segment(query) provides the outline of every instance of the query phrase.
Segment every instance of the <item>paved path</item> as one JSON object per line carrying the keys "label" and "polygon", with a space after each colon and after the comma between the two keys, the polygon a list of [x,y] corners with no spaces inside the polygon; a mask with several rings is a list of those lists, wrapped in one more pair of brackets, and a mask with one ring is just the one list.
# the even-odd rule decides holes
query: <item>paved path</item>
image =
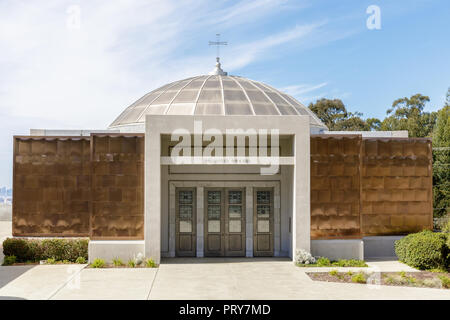
{"label": "paved path", "polygon": [[[0,267],[0,299],[446,299],[450,300],[450,290],[385,286],[372,287],[367,285],[355,284],[330,283],[313,281],[305,274],[312,269],[295,267],[288,259],[235,259],[206,258],[202,259],[165,259],[159,269],[95,269],[87,268],[83,265],[69,265]],[[399,262],[378,263],[380,271],[397,271],[404,268]]]}

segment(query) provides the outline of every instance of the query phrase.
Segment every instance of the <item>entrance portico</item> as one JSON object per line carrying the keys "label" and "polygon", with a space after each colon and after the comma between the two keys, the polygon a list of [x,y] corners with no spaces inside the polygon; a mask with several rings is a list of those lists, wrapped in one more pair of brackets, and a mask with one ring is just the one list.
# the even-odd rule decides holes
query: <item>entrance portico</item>
{"label": "entrance portico", "polygon": [[[276,117],[256,116],[221,116],[220,121],[214,116],[147,115],[146,120],[145,153],[145,255],[153,257],[158,263],[161,256],[177,256],[177,243],[184,245],[185,251],[200,258],[212,250],[207,245],[218,245],[216,253],[243,255],[248,257],[260,255],[273,256],[293,256],[296,249],[310,250],[310,241],[309,124],[309,116],[280,116]],[[204,157],[206,148],[212,144],[204,143],[203,138],[213,132],[223,134],[226,141],[230,138],[229,131],[239,132],[244,139],[258,139],[257,150],[252,150],[247,143],[245,154],[229,153],[229,145],[225,150],[226,157],[211,156]],[[169,150],[173,151],[173,146],[167,144],[167,137],[181,132],[188,133],[194,142],[193,157],[189,154],[176,158],[170,156]],[[204,194],[209,190],[221,190],[222,201],[217,205],[222,206],[223,214],[216,220],[209,221],[213,208],[208,212],[208,204]],[[177,190],[192,190],[192,205],[188,203],[183,214],[188,218],[183,223],[185,233],[180,232],[180,218],[177,214]],[[268,156],[263,156],[261,149],[273,147],[254,132],[278,132],[280,139],[279,148]],[[232,206],[234,218],[230,218],[229,191],[242,190],[242,201]],[[264,191],[268,191],[269,198],[267,203],[258,203],[258,191],[261,199]],[[208,238],[208,233],[214,234],[214,227],[216,231],[215,236]],[[198,124],[201,124],[201,133],[198,132]],[[180,243],[181,238],[190,243]],[[195,145],[200,146],[200,151],[195,149]],[[189,245],[193,246],[189,252]]]}

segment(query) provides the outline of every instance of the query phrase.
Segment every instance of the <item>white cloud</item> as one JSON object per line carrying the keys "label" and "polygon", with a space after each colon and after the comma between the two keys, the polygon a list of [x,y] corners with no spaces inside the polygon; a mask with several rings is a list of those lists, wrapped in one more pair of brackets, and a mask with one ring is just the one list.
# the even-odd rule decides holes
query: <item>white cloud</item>
{"label": "white cloud", "polygon": [[[210,71],[214,64],[212,50],[195,49],[191,39],[198,40],[198,35],[207,33],[213,38],[215,33],[224,30],[234,31],[245,30],[246,25],[264,25],[269,17],[285,9],[286,0],[267,0],[231,2],[160,0],[104,1],[96,0],[79,2],[80,14],[80,28],[67,28],[72,11],[67,12],[69,7],[78,4],[72,1],[42,0],[38,2],[0,1],[0,12],[0,116],[4,124],[1,129],[0,150],[11,150],[12,134],[28,134],[28,128],[65,128],[69,129],[104,128],[127,106],[146,92],[170,81]],[[257,60],[265,58],[272,50],[295,43],[312,36],[323,23],[298,24],[283,31],[259,33],[260,39],[243,44],[237,42],[227,48],[226,71],[235,71]],[[0,154],[0,161],[8,171],[11,167],[11,155]],[[4,173],[0,171],[0,185],[5,183]]]}

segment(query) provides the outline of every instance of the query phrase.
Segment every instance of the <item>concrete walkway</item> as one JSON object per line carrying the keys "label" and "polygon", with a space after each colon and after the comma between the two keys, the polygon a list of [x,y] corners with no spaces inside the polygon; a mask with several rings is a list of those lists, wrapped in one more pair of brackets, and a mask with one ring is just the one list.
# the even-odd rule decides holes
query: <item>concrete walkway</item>
{"label": "concrete walkway", "polygon": [[[305,274],[313,269],[295,267],[289,259],[273,259],[205,258],[203,259],[165,259],[159,269],[97,269],[85,268],[85,265],[50,265],[0,267],[0,299],[446,299],[450,300],[450,290],[385,286],[374,286],[355,284],[332,283],[313,281]],[[388,263],[380,261],[378,265],[379,271],[399,271],[404,265],[394,261]]]}

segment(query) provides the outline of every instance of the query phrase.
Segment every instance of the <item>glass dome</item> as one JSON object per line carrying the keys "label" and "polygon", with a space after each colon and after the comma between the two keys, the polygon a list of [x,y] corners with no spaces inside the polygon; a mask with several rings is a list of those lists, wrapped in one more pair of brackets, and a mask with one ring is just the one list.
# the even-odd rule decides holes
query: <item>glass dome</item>
{"label": "glass dome", "polygon": [[308,115],[310,119],[310,125],[317,130],[327,130],[327,128],[313,112],[289,95],[281,92],[263,83],[240,77],[217,74],[194,77],[170,83],[146,94],[123,111],[110,126],[111,129],[145,123],[145,116],[149,114],[166,115],[230,115],[235,116],[244,115],[267,116],[290,115]]}

